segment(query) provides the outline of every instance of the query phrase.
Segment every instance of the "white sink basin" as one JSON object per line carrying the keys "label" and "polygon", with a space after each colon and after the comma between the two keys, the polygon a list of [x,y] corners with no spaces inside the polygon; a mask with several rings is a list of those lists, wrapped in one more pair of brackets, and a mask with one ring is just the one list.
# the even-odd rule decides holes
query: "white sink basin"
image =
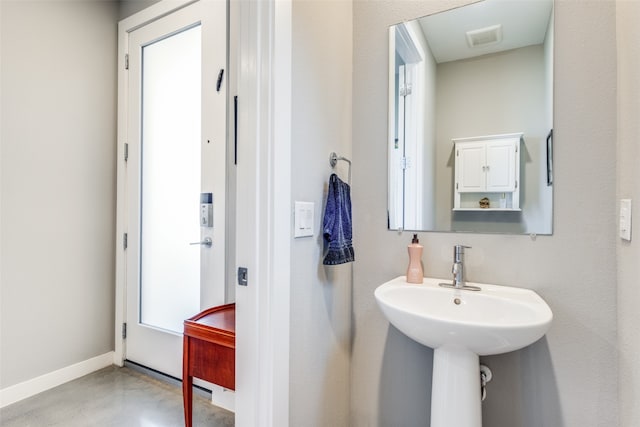
{"label": "white sink basin", "polygon": [[415,341],[434,349],[446,346],[454,348],[467,349],[479,355],[488,355],[508,352],[522,348],[540,339],[549,329],[552,319],[552,312],[543,299],[532,290],[504,286],[480,284],[471,284],[481,287],[482,291],[468,291],[442,287],[438,285],[446,280],[425,278],[422,285],[408,284],[403,276],[379,286],[375,291],[375,296],[383,312],[391,324]]}
{"label": "white sink basin", "polygon": [[534,291],[504,286],[470,283],[467,284],[481,287],[480,292],[440,287],[439,283],[451,283],[445,280],[425,278],[422,284],[410,284],[401,276],[378,287],[375,291],[375,298],[386,317],[396,328],[414,340],[434,349],[431,407],[431,427],[481,427],[481,409],[479,355],[491,355],[520,349],[540,339],[549,329],[553,315],[546,302]]}

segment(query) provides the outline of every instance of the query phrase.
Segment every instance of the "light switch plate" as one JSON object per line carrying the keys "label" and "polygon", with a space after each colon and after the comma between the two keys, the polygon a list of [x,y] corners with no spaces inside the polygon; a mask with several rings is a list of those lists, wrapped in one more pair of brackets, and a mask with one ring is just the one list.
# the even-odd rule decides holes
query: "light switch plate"
{"label": "light switch plate", "polygon": [[314,202],[306,202],[294,201],[294,238],[305,237],[309,237],[314,235],[314,210],[315,206]]}
{"label": "light switch plate", "polygon": [[619,227],[620,231],[619,231],[621,239],[629,241],[631,240],[631,226],[632,210],[632,206],[631,199],[620,199]]}

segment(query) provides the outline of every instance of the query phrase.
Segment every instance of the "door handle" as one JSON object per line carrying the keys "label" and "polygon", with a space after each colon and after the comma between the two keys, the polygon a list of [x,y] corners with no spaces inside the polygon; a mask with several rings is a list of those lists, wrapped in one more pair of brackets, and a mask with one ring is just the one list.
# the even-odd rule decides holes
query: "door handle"
{"label": "door handle", "polygon": [[212,239],[209,237],[205,237],[203,241],[199,242],[193,242],[189,244],[192,245],[203,245],[207,247],[211,247],[212,245]]}

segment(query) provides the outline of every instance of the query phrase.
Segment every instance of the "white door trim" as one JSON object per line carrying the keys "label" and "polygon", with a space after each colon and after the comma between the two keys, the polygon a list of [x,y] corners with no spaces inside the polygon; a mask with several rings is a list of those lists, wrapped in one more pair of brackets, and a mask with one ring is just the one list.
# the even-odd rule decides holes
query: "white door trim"
{"label": "white door trim", "polygon": [[270,426],[285,427],[289,424],[290,255],[292,230],[291,169],[291,0],[270,0],[259,2],[240,2],[240,25],[238,158],[237,173],[237,266],[248,267],[248,286],[237,286],[236,291],[236,427]]}

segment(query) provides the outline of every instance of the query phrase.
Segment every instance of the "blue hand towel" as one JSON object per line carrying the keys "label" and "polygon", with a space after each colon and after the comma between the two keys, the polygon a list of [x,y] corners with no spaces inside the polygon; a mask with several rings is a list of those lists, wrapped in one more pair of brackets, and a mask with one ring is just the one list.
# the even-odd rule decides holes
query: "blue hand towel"
{"label": "blue hand towel", "polygon": [[328,245],[328,250],[323,261],[323,265],[337,265],[354,261],[354,250],[352,244],[352,230],[350,189],[349,185],[342,181],[336,174],[332,174],[329,180],[329,184],[327,200],[323,222],[323,232],[324,238]]}

